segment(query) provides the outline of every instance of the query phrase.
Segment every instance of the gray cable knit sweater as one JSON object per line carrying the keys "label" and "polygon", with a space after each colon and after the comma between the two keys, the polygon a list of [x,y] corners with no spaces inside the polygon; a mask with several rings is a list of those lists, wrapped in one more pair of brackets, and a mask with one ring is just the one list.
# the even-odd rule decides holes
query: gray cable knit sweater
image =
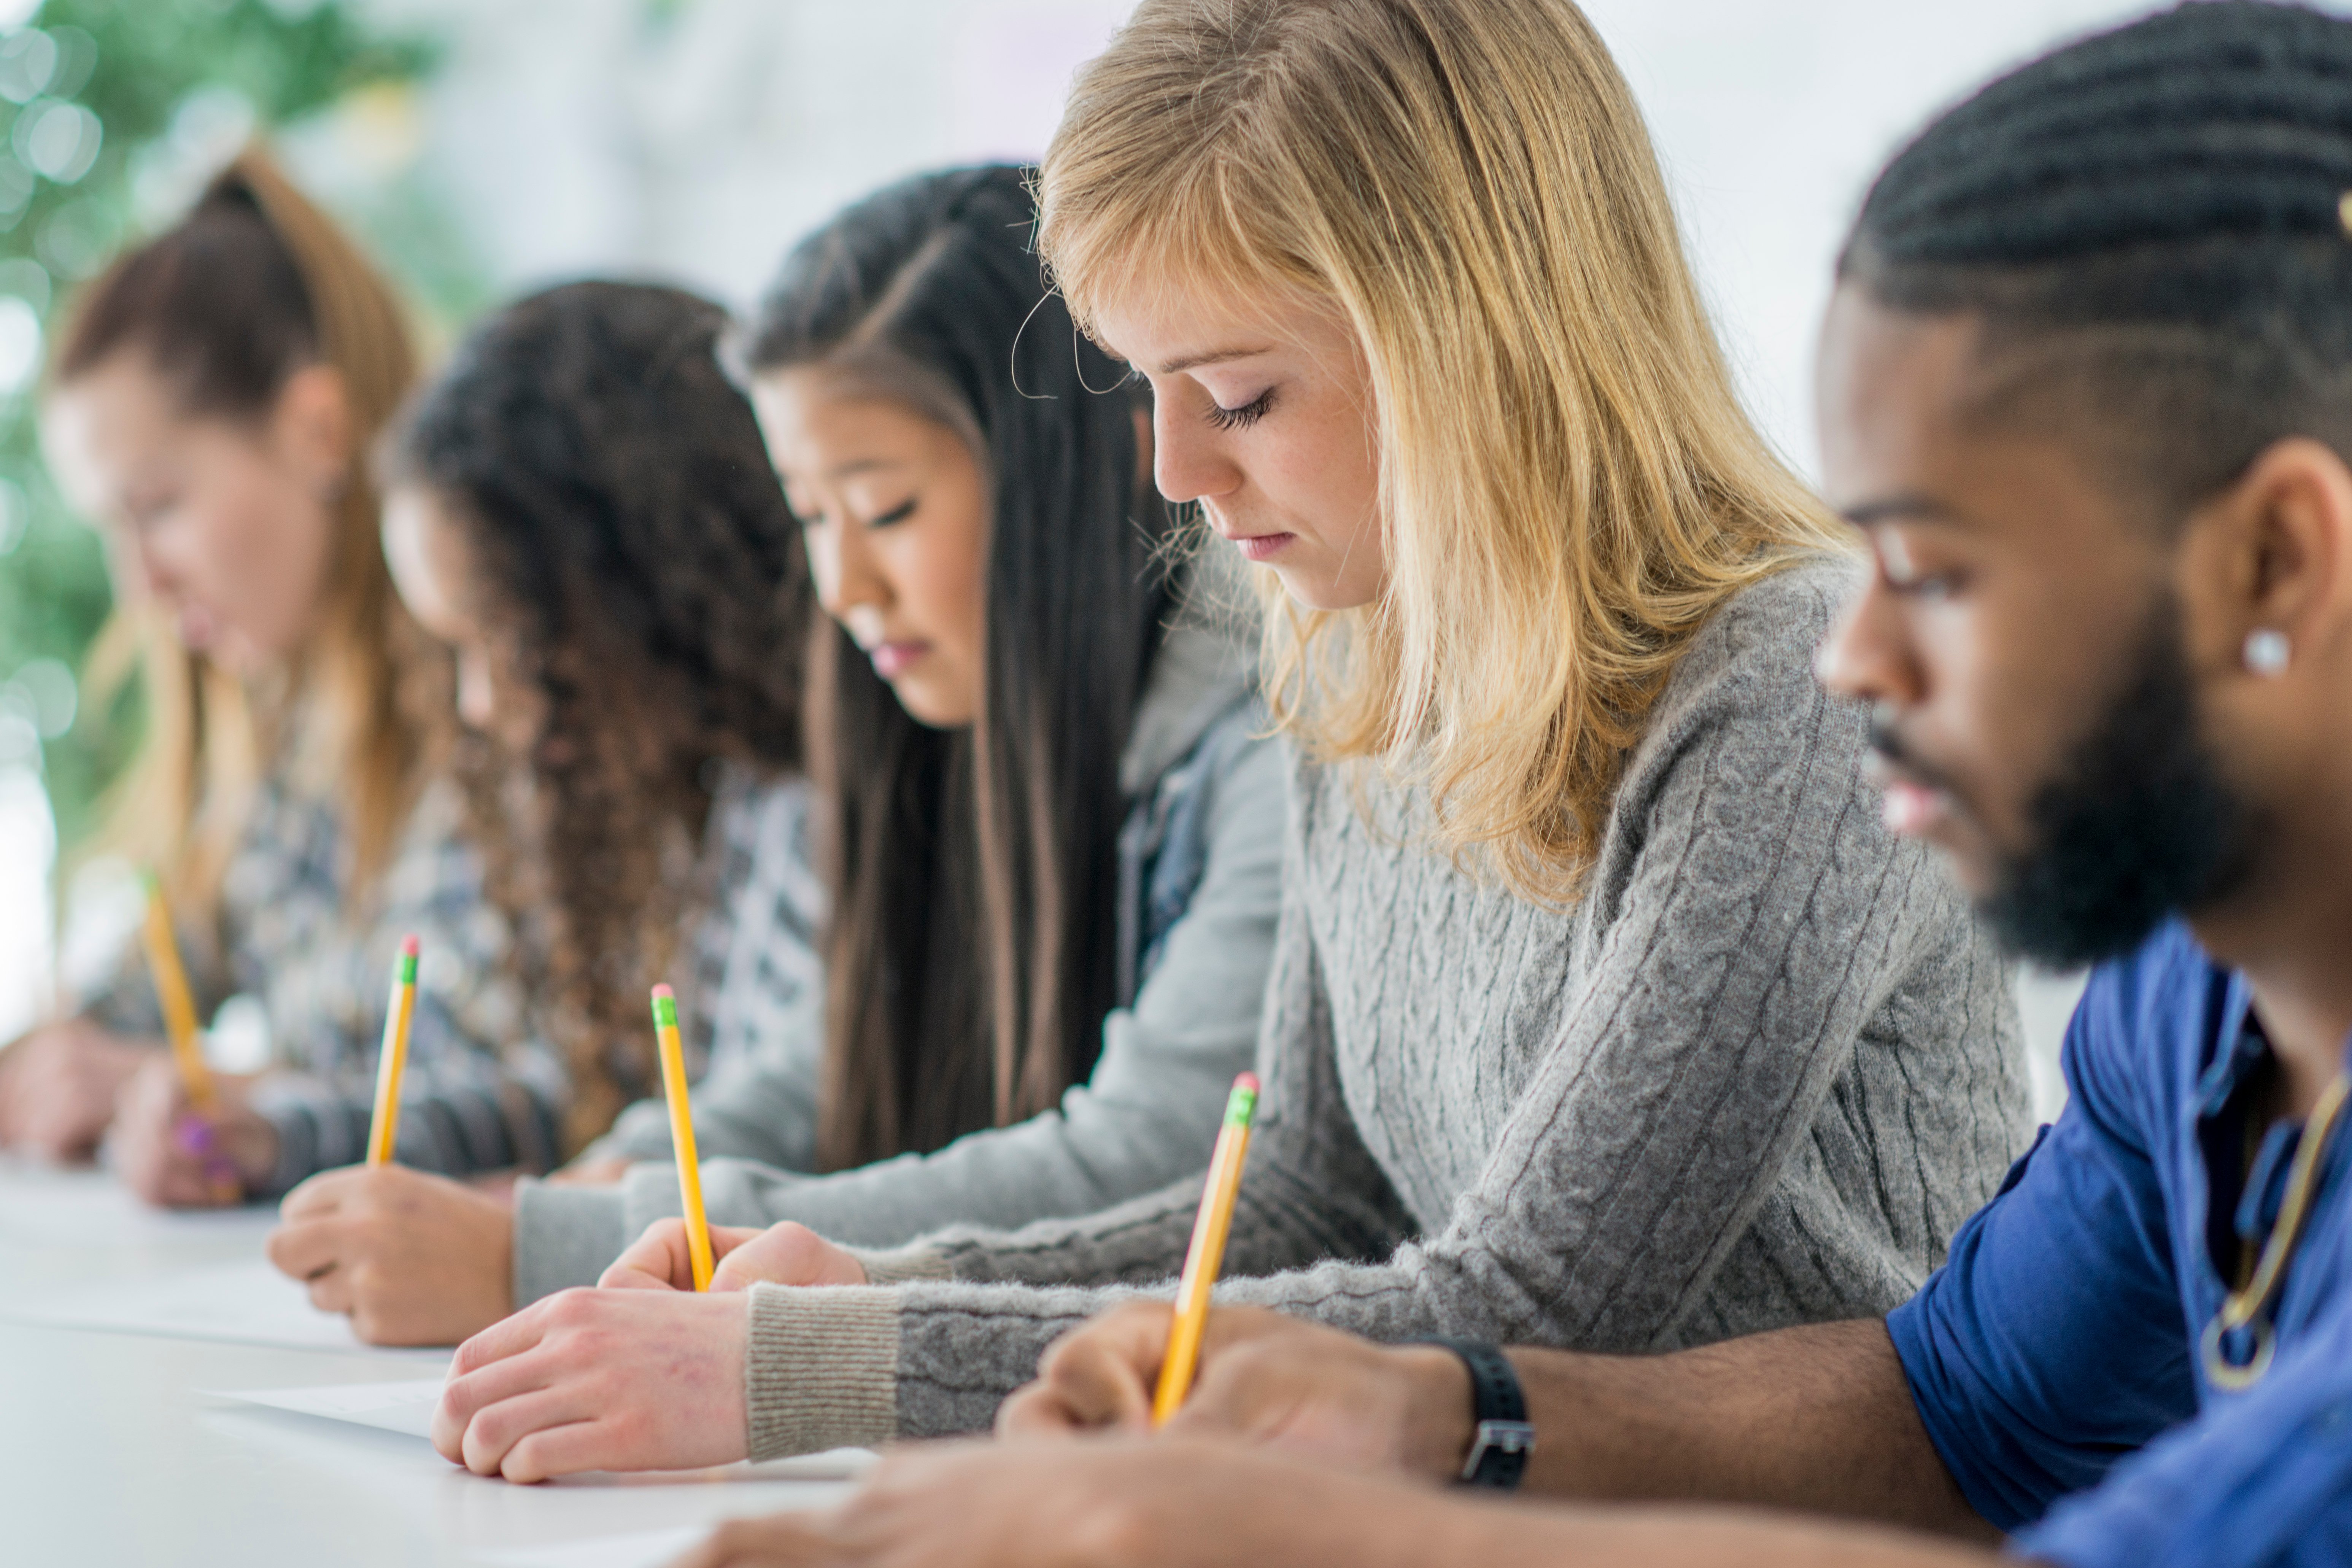
{"label": "gray cable knit sweater", "polygon": [[[1527,903],[1413,845],[1417,798],[1303,764],[1295,775],[1282,910],[1259,1057],[1266,1089],[1217,1300],[1274,1306],[1382,1339],[1434,1333],[1607,1351],[1658,1351],[1802,1321],[1884,1313],[1920,1285],[1961,1220],[1989,1198],[2029,1131],[2024,1062],[2003,963],[1927,849],[1886,837],[1859,773],[1864,717],[1820,692],[1810,665],[1850,580],[1826,562],[1770,578],[1721,609],[1679,665],[1624,773],[1585,896],[1565,911]],[[749,1426],[753,1457],[982,1428],[1053,1338],[1131,1287],[1163,1282],[1181,1266],[1199,1193],[1198,1177],[1081,1220],[1044,1222],[1010,1234],[956,1229],[867,1259],[873,1287],[750,1292]]]}

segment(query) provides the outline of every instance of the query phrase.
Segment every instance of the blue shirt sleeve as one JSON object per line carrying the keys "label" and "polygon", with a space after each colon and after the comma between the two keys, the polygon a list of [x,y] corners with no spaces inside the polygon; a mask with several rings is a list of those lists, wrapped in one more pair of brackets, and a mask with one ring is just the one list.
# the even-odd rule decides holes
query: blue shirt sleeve
{"label": "blue shirt sleeve", "polygon": [[2015,1554],[2075,1568],[2315,1568],[2352,1562],[2352,1322],[2342,1322],[2281,1354],[2261,1384],[2123,1462],[2096,1491],[2059,1502],[2042,1522],[2011,1542]]}
{"label": "blue shirt sleeve", "polygon": [[1956,1236],[1947,1264],[1887,1323],[1929,1436],[1971,1506],[1995,1526],[2011,1531],[2041,1517],[2057,1497],[2096,1485],[2117,1459],[2196,1412],[2196,1391],[2170,1258],[2160,1177],[2145,1136],[2146,1045],[2135,1049],[2128,963],[2095,974],[2069,1029],[2063,1058],[2071,1097],[2066,1110],[2010,1173],[2000,1194]]}

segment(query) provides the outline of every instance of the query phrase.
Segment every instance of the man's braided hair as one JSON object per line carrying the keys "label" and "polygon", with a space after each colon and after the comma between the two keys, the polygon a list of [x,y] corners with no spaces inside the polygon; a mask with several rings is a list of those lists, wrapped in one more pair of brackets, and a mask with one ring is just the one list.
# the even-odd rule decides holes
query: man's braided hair
{"label": "man's braided hair", "polygon": [[1840,281],[1899,311],[1980,314],[1985,357],[2021,356],[2007,389],[2011,414],[2093,419],[2100,443],[2171,520],[2225,486],[2270,444],[2293,434],[2315,437],[2352,458],[2352,22],[2296,6],[2226,0],[2187,5],[2060,49],[1996,81],[1933,122],[1890,163],[1872,188],[1839,261]]}

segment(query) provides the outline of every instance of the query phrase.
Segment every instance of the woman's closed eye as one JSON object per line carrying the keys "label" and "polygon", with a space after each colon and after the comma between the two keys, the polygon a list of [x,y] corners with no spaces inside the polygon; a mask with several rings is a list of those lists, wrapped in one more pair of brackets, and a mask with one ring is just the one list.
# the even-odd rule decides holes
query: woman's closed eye
{"label": "woman's closed eye", "polygon": [[902,503],[867,521],[863,526],[868,529],[879,529],[905,521],[917,510],[919,498],[910,498]]}
{"label": "woman's closed eye", "polygon": [[1210,424],[1220,430],[1245,428],[1263,419],[1270,409],[1274,397],[1274,390],[1269,387],[1248,403],[1236,407],[1228,408],[1213,401],[1203,414]]}

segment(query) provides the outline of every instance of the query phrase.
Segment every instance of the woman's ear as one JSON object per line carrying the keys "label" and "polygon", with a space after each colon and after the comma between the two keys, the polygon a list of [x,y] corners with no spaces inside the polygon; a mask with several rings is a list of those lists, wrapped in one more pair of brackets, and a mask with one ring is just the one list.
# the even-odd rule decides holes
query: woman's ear
{"label": "woman's ear", "polygon": [[340,371],[328,363],[314,363],[293,373],[280,391],[269,419],[272,445],[325,505],[333,503],[348,483],[354,460],[352,423],[345,382]]}

